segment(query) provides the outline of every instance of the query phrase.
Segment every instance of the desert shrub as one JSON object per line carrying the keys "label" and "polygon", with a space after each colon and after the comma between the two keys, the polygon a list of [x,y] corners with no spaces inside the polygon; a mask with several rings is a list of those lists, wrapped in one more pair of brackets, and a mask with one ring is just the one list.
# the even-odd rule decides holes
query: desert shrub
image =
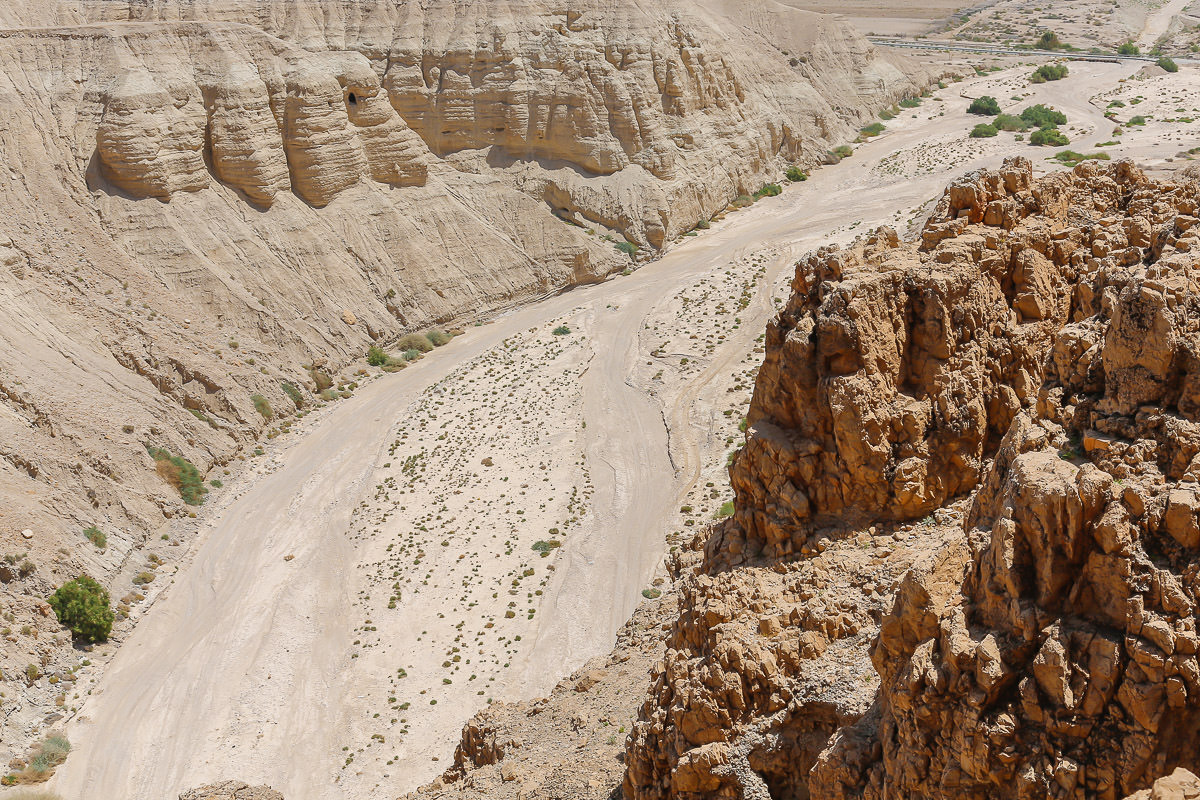
{"label": "desert shrub", "polygon": [[894,120],[898,115],[899,110],[896,106],[891,109],[886,109],[879,114],[880,118],[886,121]]}
{"label": "desert shrub", "polygon": [[1043,128],[1032,133],[1029,139],[1030,144],[1037,146],[1051,145],[1052,146],[1064,146],[1069,144],[1069,138],[1058,130],[1053,128]]}
{"label": "desert shrub", "polygon": [[431,329],[425,333],[426,338],[433,346],[438,347],[442,346],[448,343],[453,337],[441,329]]}
{"label": "desert shrub", "polygon": [[905,98],[898,103],[899,107],[905,109],[910,109],[918,107],[922,104],[919,98]]}
{"label": "desert shrub", "polygon": [[718,519],[728,517],[733,515],[735,511],[735,507],[733,501],[726,501],[717,511],[716,516]]}
{"label": "desert shrub", "polygon": [[705,230],[709,229],[711,227],[710,222],[706,219],[701,219],[696,223],[695,227],[696,229]]}
{"label": "desert shrub", "polygon": [[571,331],[569,327],[565,325],[560,325],[553,330],[553,335],[560,336],[567,335],[571,333]]}
{"label": "desert shrub", "polygon": [[730,204],[733,208],[738,209],[744,208],[752,205],[755,201],[755,199],[749,195],[743,194],[735,198]]}
{"label": "desert shrub", "polygon": [[107,540],[106,536],[97,526],[90,526],[83,531],[84,536],[96,547],[101,550],[106,549]]}
{"label": "desert shrub", "polygon": [[1065,47],[1055,32],[1047,30],[1041,34],[1036,44],[1039,49],[1048,50],[1055,50]]}
{"label": "desert shrub", "polygon": [[1140,54],[1140,47],[1131,41],[1126,41],[1120,45],[1117,49],[1118,54],[1130,56]]}
{"label": "desert shrub", "polygon": [[642,596],[647,599],[656,599],[661,596],[661,591],[655,588],[649,588],[642,590]]}
{"label": "desert shrub", "polygon": [[1174,73],[1178,72],[1179,68],[1175,61],[1169,57],[1163,56],[1157,60],[1156,65],[1170,73]]}
{"label": "desert shrub", "polygon": [[532,549],[537,552],[543,557],[548,557],[553,550],[561,546],[561,542],[557,540],[539,540],[532,545]]}
{"label": "desert shrub", "polygon": [[832,150],[833,155],[840,159],[848,158],[853,155],[853,148],[849,145],[843,144],[845,145],[839,145]]}
{"label": "desert shrub", "polygon": [[1110,155],[1106,153],[1083,154],[1070,150],[1065,150],[1058,153],[1054,156],[1055,160],[1068,165],[1073,166],[1087,160],[1110,160]]}
{"label": "desert shrub", "polygon": [[318,392],[322,392],[330,388],[333,384],[332,378],[325,372],[314,368],[310,370],[310,376],[314,382]]}
{"label": "desert shrub", "polygon": [[1064,64],[1047,64],[1039,67],[1035,70],[1030,79],[1033,83],[1043,83],[1049,81],[1055,81],[1063,79],[1069,75],[1069,68]]}
{"label": "desert shrub", "polygon": [[807,180],[807,175],[795,165],[788,168],[785,176],[788,181],[793,182],[799,182]]}
{"label": "desert shrub", "polygon": [[377,346],[372,345],[368,348],[367,359],[368,366],[384,366],[388,361],[388,356],[386,352]]}
{"label": "desert shrub", "polygon": [[985,95],[975,99],[971,103],[968,108],[968,113],[977,115],[988,116],[994,116],[1001,113],[1001,108],[995,97]]}
{"label": "desert shrub", "polygon": [[1140,126],[1146,124],[1146,117],[1138,115],[1130,119],[1128,123],[1125,124],[1128,126]]}
{"label": "desert shrub", "polygon": [[273,416],[273,410],[270,405],[268,400],[260,394],[253,394],[251,399],[257,412],[265,419],[270,420]]}
{"label": "desert shrub", "polygon": [[90,642],[105,641],[110,634],[114,618],[108,591],[88,575],[84,574],[60,586],[48,600],[60,623],[67,627],[77,636]]}
{"label": "desert shrub", "polygon": [[402,358],[407,362],[416,360],[422,357],[422,352],[416,348],[410,348],[402,352]]}
{"label": "desert shrub", "polygon": [[280,386],[282,390],[289,398],[293,402],[297,409],[301,408],[304,404],[304,397],[298,388],[294,385],[288,382],[282,382]]}
{"label": "desert shrub", "polygon": [[881,122],[875,122],[860,129],[860,133],[864,136],[869,138],[881,134],[887,127]]}
{"label": "desert shrub", "polygon": [[998,130],[1014,132],[1025,131],[1030,127],[1028,123],[1019,116],[1008,114],[999,114],[991,124]]}
{"label": "desert shrub", "polygon": [[631,257],[635,255],[638,249],[636,245],[627,241],[624,241],[615,243],[615,248],[622,253]]}
{"label": "desert shrub", "polygon": [[982,123],[974,126],[969,135],[972,138],[988,138],[998,136],[998,131],[996,127],[987,123]]}
{"label": "desert shrub", "polygon": [[754,197],[756,200],[765,197],[769,197],[778,196],[783,191],[779,184],[770,183],[768,184],[764,184],[759,190],[754,193]]}
{"label": "desert shrub", "polygon": [[1031,127],[1044,128],[1065,124],[1067,120],[1065,114],[1042,104],[1038,104],[1025,108],[1019,116]]}
{"label": "desert shrub", "polygon": [[156,470],[163,479],[178,490],[186,505],[201,505],[204,500],[204,495],[208,490],[203,483],[203,478],[197,468],[190,462],[179,456],[175,456],[165,449],[147,446],[147,450],[156,463]]}
{"label": "desert shrub", "polygon": [[402,337],[397,343],[397,347],[403,351],[416,350],[422,353],[429,352],[435,347],[425,335],[417,333],[410,333]]}

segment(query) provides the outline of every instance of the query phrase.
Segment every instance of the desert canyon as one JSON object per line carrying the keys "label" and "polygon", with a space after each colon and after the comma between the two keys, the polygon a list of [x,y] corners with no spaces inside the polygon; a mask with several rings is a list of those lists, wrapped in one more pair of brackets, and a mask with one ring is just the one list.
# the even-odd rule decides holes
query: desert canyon
{"label": "desert canyon", "polygon": [[1200,798],[1200,276],[1200,3],[1187,0],[927,0],[570,0],[0,0],[0,763],[0,800],[780,800]]}

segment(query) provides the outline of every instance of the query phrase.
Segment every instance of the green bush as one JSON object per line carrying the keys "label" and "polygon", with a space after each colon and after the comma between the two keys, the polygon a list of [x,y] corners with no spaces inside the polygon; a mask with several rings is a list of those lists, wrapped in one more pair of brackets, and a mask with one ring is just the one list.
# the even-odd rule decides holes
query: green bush
{"label": "green bush", "polygon": [[920,99],[916,98],[905,98],[898,103],[899,107],[905,109],[910,109],[919,107],[921,103]]}
{"label": "green bush", "polygon": [[203,478],[196,467],[184,458],[173,455],[165,449],[147,446],[147,450],[156,463],[156,470],[161,477],[179,491],[184,502],[189,505],[201,505],[208,490],[203,484]]}
{"label": "green bush", "polygon": [[322,392],[330,388],[333,384],[332,378],[326,373],[315,368],[310,370],[310,376],[313,380],[318,392]]}
{"label": "green bush", "polygon": [[985,95],[975,99],[971,103],[968,108],[968,113],[977,115],[988,116],[994,116],[1001,113],[1001,108],[995,97]]}
{"label": "green bush", "polygon": [[256,409],[264,419],[269,420],[273,417],[273,411],[267,399],[261,395],[255,394],[250,397]]}
{"label": "green bush", "polygon": [[1126,126],[1143,126],[1146,122],[1146,117],[1138,115],[1130,119]]}
{"label": "green bush", "polygon": [[894,120],[898,115],[899,111],[898,107],[893,106],[891,109],[886,109],[879,114],[880,118],[886,121]]}
{"label": "green bush", "polygon": [[411,348],[404,351],[403,350],[402,357],[404,361],[408,362],[416,360],[422,357],[422,352],[416,348]]}
{"label": "green bush", "polygon": [[880,134],[887,128],[882,122],[875,122],[860,129],[860,133],[865,137],[869,138]]}
{"label": "green bush", "polygon": [[1118,54],[1122,55],[1131,56],[1140,54],[1140,47],[1131,41],[1126,41],[1120,45],[1117,49]]}
{"label": "green bush", "polygon": [[735,510],[734,501],[725,501],[716,513],[716,518],[720,519],[734,515]]}
{"label": "green bush", "polygon": [[1069,75],[1069,68],[1064,64],[1047,64],[1041,66],[1035,71],[1031,77],[1032,83],[1043,83],[1049,81],[1055,81],[1063,79]]}
{"label": "green bush", "polygon": [[367,359],[368,366],[384,366],[388,361],[388,356],[386,352],[377,346],[372,345],[368,348]]}
{"label": "green bush", "polygon": [[1048,145],[1055,146],[1064,146],[1069,144],[1069,138],[1058,130],[1053,128],[1042,128],[1032,133],[1029,140],[1031,145],[1040,146]]}
{"label": "green bush", "polygon": [[695,224],[695,229],[706,230],[710,228],[710,222],[706,219],[701,219]]}
{"label": "green bush", "polygon": [[548,541],[544,540],[539,540],[532,545],[532,549],[537,552],[543,557],[548,557],[553,550],[561,546],[561,542],[553,539]]}
{"label": "green bush", "polygon": [[833,148],[832,152],[839,160],[842,159],[847,158],[853,155],[853,148],[849,145],[844,144]]}
{"label": "green bush", "polygon": [[799,182],[807,180],[808,175],[795,166],[790,166],[786,173],[787,180],[791,182]]}
{"label": "green bush", "polygon": [[1042,33],[1037,42],[1037,48],[1045,50],[1056,50],[1065,47],[1055,32],[1049,30]]}
{"label": "green bush", "polygon": [[1111,159],[1110,155],[1106,153],[1083,154],[1070,150],[1066,150],[1058,153],[1054,156],[1055,160],[1070,166],[1074,166],[1086,160],[1101,160],[1106,161]]}
{"label": "green bush", "polygon": [[657,589],[653,588],[648,588],[641,591],[642,596],[647,599],[656,599],[661,596],[661,591]]}
{"label": "green bush", "polygon": [[96,526],[87,527],[83,532],[84,536],[96,547],[101,550],[105,550],[107,543],[107,539],[105,534]]}
{"label": "green bush", "polygon": [[282,382],[280,385],[282,390],[289,398],[293,402],[297,409],[303,407],[304,403],[304,397],[298,388],[294,385],[288,382]]}
{"label": "green bush", "polygon": [[1178,72],[1179,68],[1175,61],[1169,57],[1163,56],[1155,64],[1169,73],[1174,73]]}
{"label": "green bush", "polygon": [[754,193],[754,199],[757,200],[766,197],[771,197],[778,196],[783,191],[779,184],[770,183],[768,184],[764,184],[759,190]]}
{"label": "green bush", "polygon": [[402,337],[397,343],[397,347],[402,351],[415,350],[425,353],[430,351],[435,347],[426,336],[418,333],[410,333]]}
{"label": "green bush", "polygon": [[754,204],[755,199],[749,195],[743,194],[735,198],[730,204],[733,208],[738,209],[744,208]]}
{"label": "green bush", "polygon": [[1043,128],[1052,127],[1067,123],[1067,117],[1063,113],[1042,104],[1038,104],[1025,108],[1019,116],[1031,127]]}
{"label": "green bush", "polygon": [[110,603],[109,593],[91,577],[85,574],[60,586],[50,598],[48,602],[55,612],[60,623],[67,627],[76,635],[90,642],[105,641],[111,632],[114,616]]}
{"label": "green bush", "polygon": [[439,347],[444,345],[451,341],[452,336],[446,332],[440,329],[431,329],[425,333],[426,339],[435,347]]}
{"label": "green bush", "polygon": [[1025,131],[1030,127],[1028,123],[1019,116],[1008,114],[999,114],[992,123],[997,130],[1015,132]]}
{"label": "green bush", "polygon": [[567,335],[571,333],[571,331],[569,327],[565,325],[560,325],[553,330],[553,335],[560,336]]}
{"label": "green bush", "polygon": [[969,134],[970,138],[990,138],[998,135],[998,131],[996,127],[987,123],[976,124]]}
{"label": "green bush", "polygon": [[638,249],[636,245],[627,241],[622,241],[615,244],[616,249],[626,255],[632,257],[635,255]]}

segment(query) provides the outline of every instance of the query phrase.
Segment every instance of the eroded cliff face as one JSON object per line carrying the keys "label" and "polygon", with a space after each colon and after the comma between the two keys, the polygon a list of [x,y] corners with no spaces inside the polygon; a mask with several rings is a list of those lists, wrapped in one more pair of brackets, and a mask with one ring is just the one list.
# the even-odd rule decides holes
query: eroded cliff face
{"label": "eroded cliff face", "polygon": [[[737,517],[707,543],[706,565],[684,581],[682,612],[628,748],[627,797],[746,797],[765,786],[773,797],[1120,798],[1181,767],[1194,768],[1200,703],[1196,633],[1200,382],[1196,381],[1200,327],[1194,278],[1200,184],[1150,182],[1127,161],[1032,180],[1029,162],[1014,159],[999,171],[975,173],[950,186],[918,242],[902,243],[885,229],[845,250],[826,249],[798,264],[793,297],[771,328],[744,449],[731,471],[737,495]],[[836,567],[863,562],[854,545],[877,550],[865,575],[832,593],[822,590]],[[895,580],[896,535],[926,537],[923,553]],[[810,643],[815,617],[842,646],[833,668]],[[857,609],[871,635],[843,634],[834,598]],[[812,691],[813,676],[841,670],[835,691]],[[859,600],[882,588],[884,614],[877,616]],[[869,657],[874,675],[850,679]]]}

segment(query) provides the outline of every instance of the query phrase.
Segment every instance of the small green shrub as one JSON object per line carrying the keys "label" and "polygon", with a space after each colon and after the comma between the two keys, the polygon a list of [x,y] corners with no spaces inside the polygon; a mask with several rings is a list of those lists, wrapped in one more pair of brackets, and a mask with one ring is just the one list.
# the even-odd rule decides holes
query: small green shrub
{"label": "small green shrub", "polygon": [[919,107],[921,103],[920,99],[916,98],[905,98],[898,103],[899,107],[905,109],[911,109]]}
{"label": "small green shrub", "polygon": [[269,420],[273,417],[273,411],[267,399],[260,394],[255,394],[250,397],[256,410],[264,419]]}
{"label": "small green shrub", "polygon": [[997,130],[1015,132],[1025,131],[1030,127],[1028,123],[1019,116],[1008,114],[999,114],[992,123]]}
{"label": "small green shrub", "polygon": [[282,382],[280,386],[282,390],[289,398],[293,402],[297,409],[302,408],[304,404],[304,397],[298,388],[290,382]]}
{"label": "small green shrub", "polygon": [[372,345],[368,348],[367,359],[368,366],[384,366],[388,361],[388,356],[386,352],[377,346]]}
{"label": "small green shrub", "polygon": [[898,115],[899,109],[895,107],[891,109],[886,109],[878,114],[882,120],[889,121],[895,119]]}
{"label": "small green shrub", "polygon": [[887,128],[882,122],[875,122],[860,129],[860,133],[865,137],[869,138],[880,134]]}
{"label": "small green shrub", "polygon": [[87,574],[61,585],[48,600],[60,623],[67,627],[77,636],[90,642],[104,641],[109,637],[114,620],[114,614],[110,606],[109,592]]}
{"label": "small green shrub", "polygon": [[641,591],[642,596],[647,599],[656,599],[661,596],[661,591],[655,588],[648,588]]}
{"label": "small green shrub", "polygon": [[768,184],[764,184],[759,190],[754,193],[754,199],[757,200],[766,197],[771,197],[778,196],[783,191],[779,184],[770,183]]}
{"label": "small green shrub", "polygon": [[1053,128],[1042,128],[1032,133],[1029,139],[1030,145],[1041,146],[1064,146],[1069,144],[1069,138],[1058,130]]}
{"label": "small green shrub", "polygon": [[425,335],[417,333],[410,333],[402,337],[397,343],[397,347],[402,351],[415,350],[424,353],[431,351],[435,347]]}
{"label": "small green shrub", "polygon": [[733,501],[726,501],[718,510],[715,517],[719,519],[734,515],[735,509]]}
{"label": "small green shrub", "polygon": [[1044,128],[1065,124],[1068,118],[1061,112],[1041,104],[1037,104],[1024,109],[1019,116],[1031,127]]}
{"label": "small green shrub", "polygon": [[1175,61],[1169,57],[1163,56],[1157,60],[1156,65],[1169,73],[1178,73],[1179,68]]}
{"label": "small green shrub", "polygon": [[401,357],[407,362],[415,361],[422,357],[422,352],[416,348],[411,348],[404,351]]}
{"label": "small green shrub", "polygon": [[710,222],[706,219],[701,219],[696,223],[695,228],[701,230],[706,230],[711,227]]}
{"label": "small green shrub", "polygon": [[847,158],[853,155],[853,148],[849,145],[844,144],[833,148],[832,152],[839,160],[842,159]]}
{"label": "small green shrub", "polygon": [[615,243],[615,248],[619,251],[628,256],[633,257],[636,253],[638,249],[634,243],[625,241]]}
{"label": "small green shrub", "polygon": [[565,325],[560,325],[553,330],[553,335],[558,336],[568,335],[572,332],[569,327]]}
{"label": "small green shrub", "polygon": [[754,204],[755,199],[749,195],[742,194],[735,198],[730,204],[733,208],[738,209],[744,208]]}
{"label": "small green shrub", "polygon": [[561,547],[561,542],[557,540],[539,540],[532,545],[532,549],[543,557],[548,557],[554,549]]}
{"label": "small green shrub", "polygon": [[168,450],[147,446],[147,450],[156,463],[156,470],[161,477],[179,491],[184,502],[189,505],[201,505],[208,490],[203,483],[203,478],[196,467],[192,463],[181,457],[172,455]]}
{"label": "small green shrub", "polygon": [[996,127],[988,123],[980,123],[973,128],[969,134],[970,138],[988,138],[998,136],[998,131]]}
{"label": "small green shrub", "polygon": [[1126,41],[1120,45],[1117,49],[1118,54],[1129,56],[1140,55],[1140,47],[1132,41]]}
{"label": "small green shrub", "polygon": [[1140,126],[1145,125],[1146,121],[1145,117],[1141,115],[1135,116],[1126,123],[1127,126]]}
{"label": "small green shrub", "polygon": [[1069,75],[1069,68],[1064,64],[1047,64],[1038,67],[1032,75],[1030,79],[1033,83],[1044,83],[1048,81],[1055,81],[1063,79]]}
{"label": "small green shrub", "polygon": [[984,95],[972,101],[968,108],[967,113],[984,116],[994,116],[1001,113],[1001,108],[995,97]]}
{"label": "small green shrub", "polygon": [[439,347],[448,343],[452,338],[448,333],[440,329],[431,329],[425,333],[426,339],[435,347]]}
{"label": "small green shrub", "polygon": [[1070,166],[1074,166],[1086,160],[1110,160],[1110,155],[1106,153],[1083,154],[1070,150],[1066,150],[1058,153],[1054,156],[1055,160]]}
{"label": "small green shrub", "polygon": [[793,182],[797,182],[806,181],[808,177],[806,173],[801,170],[796,166],[792,166],[788,168],[785,176],[788,181]]}
{"label": "small green shrub", "polygon": [[97,548],[101,550],[105,550],[107,543],[106,535],[96,526],[87,527],[83,532],[84,536]]}

